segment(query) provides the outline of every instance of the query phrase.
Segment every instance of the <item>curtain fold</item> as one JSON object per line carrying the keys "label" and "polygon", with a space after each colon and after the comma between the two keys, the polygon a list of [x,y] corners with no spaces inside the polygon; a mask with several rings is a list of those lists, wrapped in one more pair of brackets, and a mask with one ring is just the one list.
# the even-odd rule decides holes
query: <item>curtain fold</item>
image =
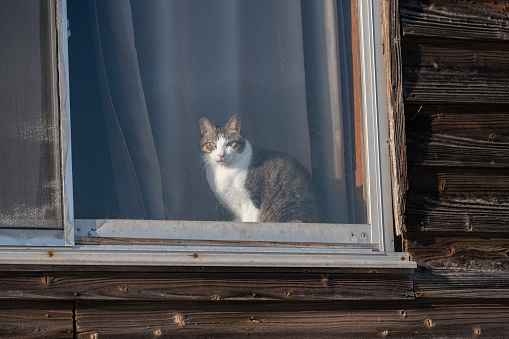
{"label": "curtain fold", "polygon": [[[350,172],[345,155],[345,115],[351,114],[349,106],[343,103],[348,88],[342,88],[339,44],[336,2],[331,0],[318,1],[270,0],[245,1],[161,0],[144,1],[134,0],[89,0],[102,114],[105,123],[115,191],[118,207],[115,218],[207,220],[228,220],[229,216],[214,197],[206,181],[198,143],[200,137],[198,122],[203,115],[215,122],[225,122],[234,114],[241,115],[243,132],[255,147],[280,151],[292,155],[311,171],[321,199],[327,222],[356,222],[348,216],[355,215],[348,206],[346,184]],[[78,147],[86,147],[86,140],[78,140]],[[86,115],[86,108],[72,109]]]}
{"label": "curtain fold", "polygon": [[164,219],[164,213],[160,170],[139,72],[137,55],[134,38],[130,0],[92,1],[91,6],[96,38],[95,45],[97,68],[103,111],[107,129],[109,146],[112,162],[117,201],[121,218]]}

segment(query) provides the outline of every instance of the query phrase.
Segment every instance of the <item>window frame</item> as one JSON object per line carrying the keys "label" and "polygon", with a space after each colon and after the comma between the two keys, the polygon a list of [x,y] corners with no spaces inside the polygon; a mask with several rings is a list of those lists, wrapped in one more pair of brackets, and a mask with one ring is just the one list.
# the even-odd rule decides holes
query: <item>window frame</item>
{"label": "window frame", "polygon": [[[70,129],[69,68],[67,43],[68,33],[66,0],[55,0],[57,11],[58,88],[59,92],[61,148],[62,159],[63,231],[39,231],[27,230],[22,237],[19,233],[4,234],[0,231],[0,245],[24,245],[25,247],[0,247],[0,264],[155,266],[204,266],[321,267],[391,268],[415,268],[415,263],[411,262],[407,253],[394,251],[394,242],[390,169],[388,141],[388,123],[386,98],[385,65],[383,46],[382,3],[366,0],[358,0],[360,54],[364,140],[367,179],[366,184],[366,195],[368,199],[368,225],[342,225],[331,231],[332,224],[261,224],[249,225],[230,222],[213,222],[134,220],[74,220],[73,213],[71,133]],[[86,244],[89,239],[102,240],[118,237],[123,238],[136,237],[154,241],[134,244],[109,242]],[[274,236],[283,229],[287,232],[283,239]],[[229,238],[214,238],[218,234],[234,234]],[[246,233],[247,227],[253,230],[242,238],[237,233]],[[273,237],[263,238],[264,234],[271,233]],[[81,239],[80,245],[76,245],[76,239]],[[330,242],[332,231],[335,241]],[[148,232],[142,236],[140,229]],[[163,239],[163,243],[153,243]]]}

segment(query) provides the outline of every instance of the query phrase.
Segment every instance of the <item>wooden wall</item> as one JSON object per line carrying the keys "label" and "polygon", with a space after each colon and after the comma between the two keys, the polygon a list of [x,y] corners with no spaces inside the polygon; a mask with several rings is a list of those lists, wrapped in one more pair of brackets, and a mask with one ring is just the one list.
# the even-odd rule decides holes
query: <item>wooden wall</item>
{"label": "wooden wall", "polygon": [[[437,0],[431,1],[405,1],[400,2],[400,13],[402,32],[403,85],[407,147],[408,185],[404,242],[405,249],[420,266],[413,277],[416,300],[430,302],[440,301],[452,306],[456,304],[491,304],[506,305],[509,301],[509,13],[508,1]],[[506,337],[508,332],[509,313],[505,310],[493,318],[507,323],[500,328],[491,328],[492,321],[474,321],[471,326],[477,328],[475,333],[490,337]]]}
{"label": "wooden wall", "polygon": [[403,90],[407,146],[408,184],[407,207],[404,248],[411,253],[411,258],[421,266],[414,276],[414,290],[418,299],[433,300],[459,299],[463,302],[473,302],[490,299],[505,303],[509,297],[509,13],[508,1],[450,0],[416,1],[400,0],[400,15],[402,31]]}
{"label": "wooden wall", "polygon": [[288,270],[181,268],[148,270],[144,268],[128,271],[112,267],[107,271],[91,268],[41,268],[3,267],[0,271],[0,337],[94,338],[197,337],[209,338],[238,337],[302,338],[381,337],[423,338],[460,337],[507,338],[509,330],[509,6],[507,1],[454,0],[385,0],[395,12],[390,50],[398,72],[393,80],[392,104],[394,116],[399,119],[393,129],[393,143],[399,150],[395,173],[401,192],[396,201],[402,202],[399,211],[403,211],[402,246],[420,266],[415,272],[404,271],[296,269]]}

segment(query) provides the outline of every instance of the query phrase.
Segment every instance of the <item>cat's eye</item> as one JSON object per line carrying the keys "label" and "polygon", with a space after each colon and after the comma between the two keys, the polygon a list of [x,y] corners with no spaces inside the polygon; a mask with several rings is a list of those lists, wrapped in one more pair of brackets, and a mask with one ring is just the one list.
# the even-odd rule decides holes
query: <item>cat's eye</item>
{"label": "cat's eye", "polygon": [[230,142],[228,142],[227,145],[229,147],[235,147],[237,143],[238,142],[232,141]]}
{"label": "cat's eye", "polygon": [[209,145],[210,147],[215,148],[216,147],[216,143],[212,142],[210,142]]}

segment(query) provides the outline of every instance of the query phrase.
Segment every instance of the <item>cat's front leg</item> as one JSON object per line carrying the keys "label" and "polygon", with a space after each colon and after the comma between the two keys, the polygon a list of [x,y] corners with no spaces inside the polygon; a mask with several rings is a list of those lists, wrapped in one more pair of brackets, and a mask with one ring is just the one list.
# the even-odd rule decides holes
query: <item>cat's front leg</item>
{"label": "cat's front leg", "polygon": [[253,203],[250,200],[250,202],[243,205],[243,209],[242,222],[258,222],[259,220],[259,209],[255,207]]}

